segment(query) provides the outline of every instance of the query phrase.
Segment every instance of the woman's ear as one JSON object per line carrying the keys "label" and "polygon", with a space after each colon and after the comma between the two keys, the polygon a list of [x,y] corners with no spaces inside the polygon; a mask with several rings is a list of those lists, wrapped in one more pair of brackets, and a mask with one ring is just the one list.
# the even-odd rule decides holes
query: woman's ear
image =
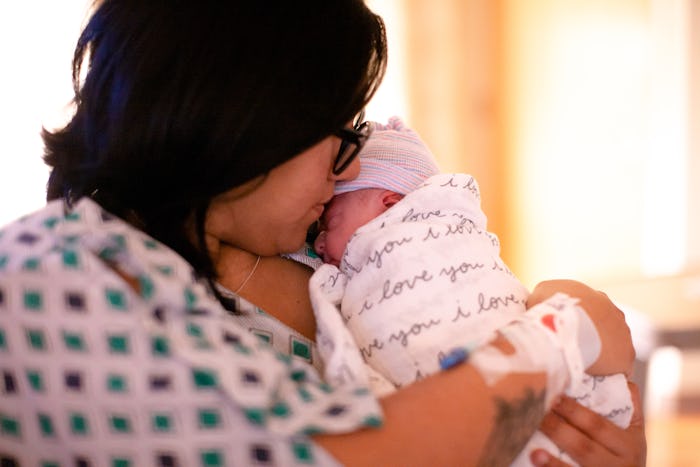
{"label": "woman's ear", "polygon": [[382,202],[386,209],[388,209],[401,200],[405,196],[394,191],[385,190],[382,194],[381,198]]}

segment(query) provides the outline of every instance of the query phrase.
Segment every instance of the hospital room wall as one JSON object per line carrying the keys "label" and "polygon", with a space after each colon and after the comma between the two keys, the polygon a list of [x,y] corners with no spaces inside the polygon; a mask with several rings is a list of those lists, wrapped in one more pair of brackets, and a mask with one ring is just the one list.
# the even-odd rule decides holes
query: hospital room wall
{"label": "hospital room wall", "polygon": [[[374,1],[379,12],[391,4],[401,18],[401,27],[395,27],[389,15],[386,22],[390,37],[390,61],[398,55],[400,84],[389,79],[382,87],[405,89],[407,119],[431,146],[444,170],[470,172],[479,180],[490,228],[501,237],[503,254],[510,266],[528,285],[549,277],[575,277],[592,282],[677,273],[697,260],[698,242],[691,236],[700,221],[691,178],[697,176],[698,155],[692,137],[692,100],[690,51],[691,19],[696,0],[502,0]],[[399,39],[390,35],[398,29]]]}

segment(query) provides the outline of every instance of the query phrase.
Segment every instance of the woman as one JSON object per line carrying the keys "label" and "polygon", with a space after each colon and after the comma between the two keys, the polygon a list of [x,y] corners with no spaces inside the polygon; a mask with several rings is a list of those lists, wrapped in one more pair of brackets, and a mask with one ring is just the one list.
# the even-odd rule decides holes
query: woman
{"label": "woman", "polygon": [[[569,371],[557,346],[545,347],[547,368],[522,374],[505,373],[491,385],[470,362],[415,384],[378,403],[361,386],[331,392],[309,365],[275,352],[250,333],[262,309],[275,316],[298,342],[313,338],[315,325],[307,294],[308,268],[278,256],[296,250],[332,195],[334,182],[357,174],[355,156],[364,136],[347,125],[369,100],[381,79],[386,59],[383,25],[359,0],[258,2],[105,0],[97,4],[79,40],[74,63],[76,114],[63,130],[45,133],[47,163],[52,167],[47,207],[6,227],[0,240],[0,343],[5,389],[0,405],[0,456],[5,465],[67,464],[106,465],[349,464],[506,464],[542,419],[544,396],[553,397]],[[592,373],[623,371],[631,364],[631,345],[623,317],[606,298],[574,282],[545,283],[533,293],[533,304],[559,289],[581,298],[602,344],[601,356],[588,368]],[[551,438],[574,453],[584,438],[598,456],[580,458],[605,463],[614,455],[628,463],[642,452],[643,439],[611,428],[578,407],[563,402]],[[501,337],[490,345],[506,354],[518,346]],[[522,338],[535,342],[542,331],[522,327]],[[498,407],[518,407],[519,413],[497,417]]]}

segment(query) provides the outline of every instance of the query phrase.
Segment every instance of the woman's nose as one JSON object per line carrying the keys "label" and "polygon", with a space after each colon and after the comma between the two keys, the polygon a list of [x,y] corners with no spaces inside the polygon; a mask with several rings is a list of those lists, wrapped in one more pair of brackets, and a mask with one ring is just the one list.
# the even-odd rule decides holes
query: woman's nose
{"label": "woman's nose", "polygon": [[321,231],[314,242],[314,249],[317,254],[322,257],[325,252],[326,240],[326,231]]}

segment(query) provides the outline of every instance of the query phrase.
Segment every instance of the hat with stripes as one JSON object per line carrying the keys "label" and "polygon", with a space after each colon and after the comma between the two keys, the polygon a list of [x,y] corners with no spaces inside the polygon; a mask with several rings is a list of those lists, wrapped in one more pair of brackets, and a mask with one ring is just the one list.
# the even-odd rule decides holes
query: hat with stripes
{"label": "hat with stripes", "polygon": [[407,127],[399,117],[394,116],[390,118],[386,125],[376,122],[370,122],[371,132],[368,139],[359,154],[361,168],[359,174],[356,179],[336,182],[334,194],[340,194],[367,188],[378,188],[390,190],[404,195],[412,191],[428,178],[440,172],[433,155],[415,131]]}

